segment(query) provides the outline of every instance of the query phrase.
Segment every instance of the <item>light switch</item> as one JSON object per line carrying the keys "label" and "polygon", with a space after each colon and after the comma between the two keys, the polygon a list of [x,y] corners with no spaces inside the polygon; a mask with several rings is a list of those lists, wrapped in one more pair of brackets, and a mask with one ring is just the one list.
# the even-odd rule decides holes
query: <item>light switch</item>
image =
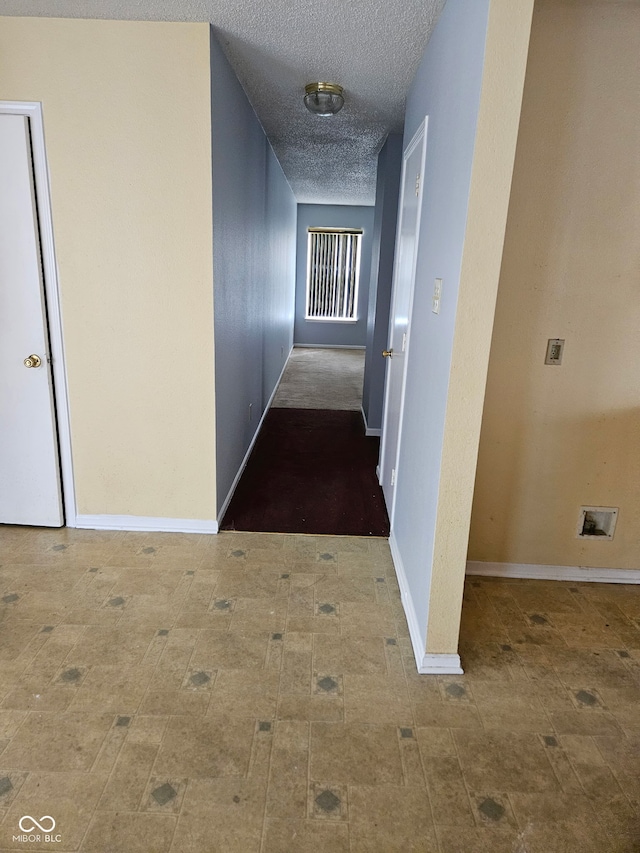
{"label": "light switch", "polygon": [[560,365],[562,361],[563,350],[565,341],[562,339],[549,339],[548,341],[545,360],[545,364],[550,365]]}
{"label": "light switch", "polygon": [[438,314],[440,313],[440,307],[442,292],[442,283],[443,283],[441,278],[436,278],[434,282],[434,287],[432,305],[432,312]]}

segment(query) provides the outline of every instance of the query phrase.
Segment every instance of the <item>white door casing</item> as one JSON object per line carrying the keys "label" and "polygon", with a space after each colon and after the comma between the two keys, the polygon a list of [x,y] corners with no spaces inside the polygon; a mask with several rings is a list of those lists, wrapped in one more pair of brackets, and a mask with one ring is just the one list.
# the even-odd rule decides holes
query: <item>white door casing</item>
{"label": "white door casing", "polygon": [[398,226],[394,264],[393,286],[389,330],[387,362],[380,457],[380,479],[392,529],[394,520],[397,464],[402,430],[402,420],[406,381],[406,371],[410,340],[410,329],[418,250],[428,120],[426,116],[408,146],[403,156]]}
{"label": "white door casing", "polygon": [[[75,509],[61,324],[42,122],[41,105],[32,103],[0,102],[0,303],[0,523],[59,526],[64,523],[60,470],[62,464],[67,524],[75,523]],[[38,367],[27,367],[23,361],[31,355],[38,355],[43,363]],[[58,417],[58,429],[53,394],[53,375],[56,382]],[[47,332],[47,307],[49,315],[49,336]]]}

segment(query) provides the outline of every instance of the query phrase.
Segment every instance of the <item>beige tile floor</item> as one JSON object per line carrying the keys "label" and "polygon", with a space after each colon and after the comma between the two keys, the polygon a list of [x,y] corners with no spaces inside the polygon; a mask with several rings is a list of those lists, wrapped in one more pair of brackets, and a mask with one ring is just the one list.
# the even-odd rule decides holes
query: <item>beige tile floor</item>
{"label": "beige tile floor", "polygon": [[[461,645],[465,676],[417,676],[388,548],[385,540],[227,533],[215,537],[4,528],[0,537],[0,849],[152,853],[266,853],[612,853],[640,850],[640,587],[470,579],[466,588]],[[33,818],[48,828],[53,817],[60,840],[20,840]]]}

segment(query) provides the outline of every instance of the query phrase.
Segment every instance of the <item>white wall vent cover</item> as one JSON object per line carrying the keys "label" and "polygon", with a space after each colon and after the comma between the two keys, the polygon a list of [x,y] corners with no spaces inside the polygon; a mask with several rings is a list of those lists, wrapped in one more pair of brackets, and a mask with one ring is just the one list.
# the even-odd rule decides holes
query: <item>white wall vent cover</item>
{"label": "white wall vent cover", "polygon": [[577,538],[591,539],[610,540],[613,538],[618,514],[618,508],[610,507],[582,506],[580,512],[576,534]]}

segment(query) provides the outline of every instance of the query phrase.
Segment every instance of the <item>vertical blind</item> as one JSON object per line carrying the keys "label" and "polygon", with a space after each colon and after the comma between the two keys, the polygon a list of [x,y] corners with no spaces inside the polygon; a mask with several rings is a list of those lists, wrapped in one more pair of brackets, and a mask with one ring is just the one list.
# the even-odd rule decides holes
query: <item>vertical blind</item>
{"label": "vertical blind", "polygon": [[306,319],[356,320],[357,297],[360,261],[360,246],[362,231],[318,229],[308,229],[308,255],[306,309]]}

